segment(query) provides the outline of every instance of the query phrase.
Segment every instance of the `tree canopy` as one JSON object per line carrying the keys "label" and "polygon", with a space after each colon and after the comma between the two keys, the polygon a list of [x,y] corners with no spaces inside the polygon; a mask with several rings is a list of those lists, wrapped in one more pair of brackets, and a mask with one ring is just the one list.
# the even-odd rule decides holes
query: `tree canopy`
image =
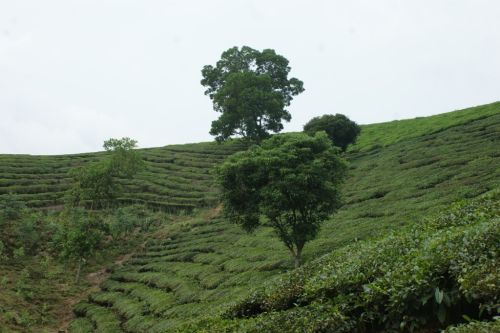
{"label": "tree canopy", "polygon": [[290,121],[292,115],[286,110],[294,96],[304,91],[303,82],[296,78],[287,78],[291,69],[288,65],[288,60],[271,49],[260,51],[251,48],[245,45],[241,49],[234,47],[223,52],[220,59],[215,66],[207,65],[203,67],[201,84],[206,88],[205,93],[213,102],[214,111],[222,113],[220,117],[212,123],[210,134],[216,136],[216,141],[223,141],[234,135],[238,135],[251,140],[259,142],[269,136],[270,131],[276,133],[283,129],[282,120]]}
{"label": "tree canopy", "polygon": [[105,141],[103,146],[110,155],[100,161],[72,171],[72,175],[75,180],[74,186],[70,189],[69,196],[70,205],[77,206],[83,201],[90,202],[92,208],[96,208],[108,206],[116,199],[120,192],[120,187],[116,180],[117,177],[126,178],[130,178],[140,170],[143,166],[143,161],[139,153],[133,149],[137,147],[137,141],[126,137],[121,139],[110,139]]}
{"label": "tree canopy", "polygon": [[306,242],[315,238],[320,228],[321,223],[341,206],[340,187],[346,173],[346,163],[339,155],[339,148],[334,148],[324,132],[312,137],[302,133],[276,135],[263,142],[261,146],[255,146],[247,151],[238,153],[232,156],[218,168],[218,177],[222,190],[223,211],[229,220],[240,225],[247,231],[251,231],[263,224],[270,224],[295,259],[296,266],[300,265],[302,250]]}
{"label": "tree canopy", "polygon": [[335,146],[340,147],[345,152],[349,144],[354,144],[361,131],[360,126],[343,114],[337,114],[333,115],[329,114],[322,115],[324,116],[312,118],[308,123],[304,125],[304,132],[313,135],[317,132],[321,131],[325,131]]}
{"label": "tree canopy", "polygon": [[61,259],[73,261],[77,263],[76,282],[79,281],[81,269],[84,264],[94,253],[97,249],[104,235],[103,230],[103,224],[95,216],[91,216],[86,210],[76,208],[64,211],[65,217],[62,224],[58,224],[52,239],[53,246],[56,248]]}

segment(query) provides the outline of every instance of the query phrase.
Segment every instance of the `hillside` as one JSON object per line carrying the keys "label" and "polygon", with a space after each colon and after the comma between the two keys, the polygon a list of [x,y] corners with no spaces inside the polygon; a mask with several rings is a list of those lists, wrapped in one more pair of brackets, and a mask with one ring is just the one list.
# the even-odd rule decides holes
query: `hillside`
{"label": "hillside", "polygon": [[[151,206],[175,211],[184,210],[191,210],[196,207],[202,207],[216,204],[216,192],[213,186],[213,180],[210,172],[214,165],[220,162],[227,156],[243,148],[239,142],[231,142],[223,145],[208,143],[177,145],[156,148],[140,149],[141,154],[146,163],[146,168],[132,180],[121,180],[124,187],[124,193],[120,200],[123,204],[138,203],[146,203]],[[0,199],[10,193],[15,193],[31,207],[46,207],[63,205],[65,192],[71,185],[71,179],[68,173],[70,169],[80,167],[105,157],[105,152],[83,154],[50,156],[14,155],[0,155]]]}
{"label": "hillside", "polygon": [[[216,192],[211,174],[212,167],[223,160],[227,156],[245,147],[238,140],[221,145],[214,143],[204,143],[167,146],[140,150],[146,162],[146,169],[136,176],[133,181],[124,180],[124,194],[121,200],[124,204],[134,202],[176,211],[216,205]],[[31,207],[56,207],[63,204],[65,191],[71,186],[71,179],[68,174],[69,169],[81,166],[104,157],[104,152],[69,155],[49,156],[23,155],[0,155],[0,200],[10,193],[16,193]],[[452,127],[466,124],[472,121],[500,114],[500,102],[427,117],[362,126],[362,131],[357,144],[350,149],[354,159],[363,155],[356,152],[376,154],[377,149],[413,138],[434,134]]]}
{"label": "hillside", "polygon": [[[365,274],[361,269],[369,269],[367,251],[376,251],[380,244],[376,240],[383,235],[423,224],[418,241],[412,244],[415,253],[423,257],[441,247],[443,229],[434,237],[435,245],[424,242],[438,229],[426,229],[424,220],[447,210],[451,203],[466,198],[474,198],[500,186],[500,102],[489,105],[427,118],[405,121],[403,126],[393,123],[364,126],[358,147],[353,147],[347,157],[350,163],[350,175],[344,190],[346,204],[323,228],[318,238],[306,246],[304,255],[314,269],[303,277],[313,290],[312,294],[303,294],[303,284],[281,286],[280,280],[287,281],[289,275],[281,275],[292,268],[288,254],[269,229],[263,228],[249,236],[217,214],[217,210],[206,210],[168,226],[149,241],[145,247],[122,266],[114,270],[110,278],[101,285],[102,291],[91,295],[74,308],[78,318],[71,324],[72,332],[164,332],[176,329],[183,331],[205,330],[213,332],[228,331],[259,331],[265,327],[272,331],[272,324],[290,322],[290,332],[295,318],[314,323],[319,307],[351,326],[357,324],[345,318],[344,303],[326,303],[319,301],[337,294],[341,297],[347,297],[367,284],[362,280],[345,294],[339,293],[334,284],[323,287],[317,280],[337,262],[346,264],[345,270]],[[464,228],[452,224],[457,246],[463,233],[473,235],[476,228],[494,236],[488,246],[495,244],[498,203],[485,207],[488,219],[466,219]],[[272,280],[276,281],[270,292],[251,297],[252,291]],[[280,313],[260,316],[255,320],[239,320],[240,316],[257,315],[266,309]],[[394,256],[391,271],[406,261],[403,254]],[[494,265],[489,261],[483,272],[489,274]],[[408,131],[413,121],[419,124],[418,130]],[[219,314],[226,314],[227,321],[220,321]],[[392,251],[410,246],[405,242]],[[327,259],[313,260],[329,252]],[[329,306],[340,307],[333,315]],[[470,207],[484,207],[473,201]],[[432,291],[446,286],[432,286]],[[369,317],[367,323],[380,319]],[[282,296],[292,295],[281,303]],[[384,258],[375,256],[374,263]],[[495,295],[496,290],[490,290],[488,295]],[[381,300],[380,307],[388,306]],[[361,261],[350,260],[359,256]],[[387,138],[380,144],[380,137]],[[351,275],[344,275],[348,282]],[[414,325],[412,318],[407,325]],[[183,326],[191,322],[194,326]],[[302,306],[296,309],[294,303]]]}
{"label": "hillside", "polygon": [[[447,331],[453,332],[457,323],[465,323],[459,326],[462,332],[498,332],[500,328],[500,318],[493,319],[500,306],[500,247],[500,191],[493,191],[478,199],[461,201],[422,223],[390,233],[381,239],[363,242],[356,242],[336,250],[258,288],[257,292],[227,308],[221,315],[199,320],[194,324],[182,325],[178,331],[187,332],[199,331],[208,332],[391,332],[395,331],[414,332],[436,332],[448,326]],[[484,322],[466,323],[479,318]],[[164,331],[154,326],[150,331]]]}

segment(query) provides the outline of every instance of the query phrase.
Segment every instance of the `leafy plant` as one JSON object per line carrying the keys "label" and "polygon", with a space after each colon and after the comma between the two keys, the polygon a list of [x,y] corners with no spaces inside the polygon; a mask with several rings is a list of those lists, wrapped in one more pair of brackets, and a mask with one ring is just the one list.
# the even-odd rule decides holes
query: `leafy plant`
{"label": "leafy plant", "polygon": [[81,209],[73,209],[67,212],[66,217],[61,225],[57,229],[53,237],[53,244],[54,248],[58,253],[61,259],[74,261],[77,265],[77,270],[75,280],[79,281],[81,270],[86,261],[92,256],[98,247],[103,237],[102,223],[93,216]]}
{"label": "leafy plant", "polygon": [[313,135],[318,132],[325,131],[334,145],[341,148],[344,153],[349,145],[355,143],[357,138],[361,131],[361,127],[351,120],[346,116],[342,114],[331,115],[327,114],[320,117],[316,117],[312,119],[304,125],[304,132],[310,135]]}
{"label": "leafy plant", "polygon": [[350,320],[354,320],[358,332],[387,331],[403,331],[414,332],[425,327],[438,325],[443,328],[464,318],[487,319],[495,315],[500,306],[498,285],[500,253],[498,247],[500,240],[500,191],[496,191],[478,200],[458,202],[445,213],[424,223],[397,233],[393,233],[377,241],[355,243],[333,252],[277,280],[228,310],[223,318],[256,318],[270,312],[290,312],[297,305],[305,307],[316,302],[331,304]]}
{"label": "leafy plant", "polygon": [[[333,147],[324,133],[312,138],[303,134],[291,134],[275,136],[263,142],[262,147],[253,147],[249,151],[238,153],[229,158],[218,170],[219,179],[222,189],[222,200],[224,213],[232,221],[240,225],[247,231],[252,231],[263,223],[271,225],[280,239],[290,251],[295,260],[296,267],[300,266],[302,259],[301,255],[305,243],[315,238],[322,223],[340,207],[340,185],[343,181],[346,173],[346,164],[338,155],[338,151]],[[261,219],[262,214],[266,219]]]}
{"label": "leafy plant", "polygon": [[295,78],[288,78],[289,71],[288,60],[271,49],[259,51],[246,46],[240,48],[234,47],[223,52],[215,67],[207,64],[202,70],[202,77],[201,83],[206,89],[205,94],[212,98],[214,110],[221,113],[220,118],[212,122],[210,134],[216,136],[216,141],[223,141],[234,135],[239,135],[258,142],[269,136],[269,131],[277,133],[283,129],[282,120],[290,121],[292,115],[284,108],[289,106],[294,96],[304,91],[303,82]]}
{"label": "leafy plant", "polygon": [[104,142],[104,147],[106,151],[111,153],[110,157],[85,167],[71,170],[70,174],[75,180],[75,184],[68,190],[67,202],[72,206],[78,206],[81,202],[90,201],[91,205],[91,209],[98,208],[108,207],[113,204],[120,193],[121,188],[115,178],[132,178],[143,166],[143,162],[139,153],[135,150],[137,141],[125,137],[121,139],[110,139]]}
{"label": "leafy plant", "polygon": [[124,236],[127,236],[131,234],[135,227],[139,225],[139,221],[136,215],[131,212],[130,209],[124,208],[118,208],[114,213],[110,220],[109,230],[114,239]]}
{"label": "leafy plant", "polygon": [[19,243],[20,243],[26,254],[34,254],[41,240],[41,238],[37,222],[38,222],[41,217],[40,214],[34,213],[26,216],[16,223],[16,237]]}
{"label": "leafy plant", "polygon": [[8,193],[8,194],[0,199],[0,209],[1,213],[0,224],[2,221],[2,219],[7,220],[15,220],[19,219],[22,215],[23,211],[26,207],[23,201],[17,195],[12,193]]}

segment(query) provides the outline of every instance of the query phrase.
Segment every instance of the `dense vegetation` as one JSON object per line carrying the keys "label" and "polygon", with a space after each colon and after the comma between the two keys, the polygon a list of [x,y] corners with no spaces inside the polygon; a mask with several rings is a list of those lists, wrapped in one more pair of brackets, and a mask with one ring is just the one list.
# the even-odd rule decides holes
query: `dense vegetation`
{"label": "dense vegetation", "polygon": [[[427,118],[363,126],[358,142],[345,155],[350,164],[343,206],[333,219],[324,224],[316,239],[305,248],[304,255],[308,270],[296,285],[290,284],[300,271],[292,271],[293,263],[270,227],[264,227],[249,235],[219,215],[219,210],[202,208],[217,203],[217,190],[213,185],[212,167],[243,147],[237,140],[223,144],[196,144],[140,150],[146,160],[146,167],[133,182],[124,180],[124,195],[119,199],[122,203],[139,202],[164,210],[193,211],[190,216],[173,217],[165,215],[157,224],[156,232],[121,238],[120,248],[103,249],[87,272],[97,269],[99,263],[110,266],[111,276],[101,285],[102,289],[75,306],[76,319],[71,325],[72,332],[133,332],[182,330],[235,331],[272,330],[272,325],[287,324],[289,329],[306,319],[308,327],[320,329],[320,324],[339,331],[353,326],[380,329],[404,322],[403,328],[422,327],[431,330],[461,321],[465,324],[447,330],[453,332],[495,332],[499,323],[466,323],[464,318],[455,318],[449,313],[470,297],[471,303],[463,312],[470,319],[479,319],[478,302],[485,305],[480,318],[488,321],[493,315],[488,311],[498,306],[498,289],[487,281],[498,281],[498,261],[498,252],[494,252],[498,226],[498,194],[490,194],[489,199],[469,200],[498,187],[500,180],[500,102],[489,105]],[[41,331],[40,327],[54,327],[52,323],[23,323],[24,318],[55,318],[41,315],[45,310],[54,316],[53,303],[63,303],[66,297],[77,295],[85,287],[50,289],[48,280],[62,286],[74,277],[62,274],[64,266],[50,260],[48,274],[23,273],[25,267],[39,268],[40,257],[17,260],[13,251],[19,248],[16,223],[6,222],[9,238],[7,259],[0,260],[0,272],[8,272],[0,288],[0,325],[15,331]],[[9,198],[8,192],[15,192],[29,207],[61,205],[64,199],[63,191],[71,185],[66,170],[102,158],[103,153],[59,156],[0,155],[0,198]],[[117,252],[132,250],[136,254],[122,265],[111,266]],[[433,280],[405,280],[412,268],[405,263],[416,263],[416,270]],[[456,250],[464,238],[472,244],[463,257]],[[392,241],[405,245],[409,250],[391,254]],[[400,283],[401,293],[387,293],[390,282]],[[471,266],[472,276],[463,275],[459,265]],[[399,310],[393,316],[381,317],[391,307]],[[423,295],[428,298],[425,304],[412,301]],[[469,282],[484,279],[478,290]],[[137,246],[146,235],[149,240],[144,246]],[[464,199],[468,200],[449,208],[450,203]],[[112,212],[109,222],[121,219]],[[337,270],[344,280],[332,278]],[[24,290],[34,298],[20,297]],[[424,318],[420,315],[430,309],[432,314]],[[344,282],[360,271],[350,284]],[[415,316],[404,317],[415,308]],[[449,250],[435,251],[449,244]],[[424,218],[436,215],[424,224]],[[471,216],[461,216],[469,210]],[[493,251],[481,252],[485,247]],[[449,266],[450,260],[458,266]],[[367,313],[358,319],[358,313]]]}
{"label": "dense vegetation", "polygon": [[[475,319],[492,320],[500,306],[500,191],[495,191],[478,200],[460,201],[436,217],[414,226],[393,232],[381,239],[367,242],[357,242],[334,251],[302,267],[282,276],[225,311],[220,319],[202,321],[193,326],[183,327],[180,331],[241,332],[347,332],[416,331],[420,329],[439,329],[458,322]],[[500,327],[500,321],[493,324],[481,324],[485,327]]]}
{"label": "dense vegetation", "polygon": [[[302,303],[302,287],[290,287],[289,293],[280,290],[273,294],[282,313],[274,312],[243,320],[238,317],[278,308],[261,307],[259,293],[251,296],[251,290],[292,267],[292,263],[269,227],[260,229],[253,235],[247,235],[212,211],[169,227],[123,267],[114,271],[109,280],[102,285],[103,291],[90,296],[88,300],[77,305],[75,311],[79,317],[71,326],[76,333],[92,326],[98,331],[161,332],[176,328],[182,331],[207,330],[217,332],[224,330],[271,330],[273,324],[283,325],[287,322],[304,326],[304,322],[292,321],[300,317],[314,328],[314,319],[320,324],[338,323],[339,329],[356,325],[379,328],[394,324],[399,318],[379,322],[377,326],[370,321],[357,323],[348,320],[345,312],[331,313],[331,304],[314,302],[327,296],[321,289],[311,295],[310,303]],[[431,134],[396,143],[383,149],[377,148],[367,152],[350,153],[349,158],[351,163],[349,185],[346,189],[346,205],[333,220],[326,224],[315,241],[306,250],[305,255],[310,260],[338,248],[334,254],[328,254],[329,264],[343,264],[346,271],[359,270],[361,279],[363,272],[354,260],[351,265],[348,256],[357,254],[360,261],[372,251],[372,260],[383,243],[360,242],[366,239],[421,222],[425,216],[435,214],[464,197],[475,197],[498,186],[500,176],[498,168],[500,156],[497,149],[500,129],[500,113],[493,116]],[[415,261],[435,249],[418,242],[437,231],[423,226],[414,244]],[[440,323],[437,313],[426,323],[420,323],[421,318],[404,318],[404,328],[419,325],[443,326],[457,319],[444,316],[444,324]],[[439,286],[438,299],[451,292],[443,285],[426,286],[423,280],[422,285],[426,292],[434,293]],[[434,246],[441,246],[446,229],[439,229]],[[403,257],[393,256],[391,266],[395,269],[404,262]],[[479,222],[475,220],[467,227],[472,236],[475,229],[479,230]],[[494,225],[491,218],[481,226],[489,233]],[[412,231],[402,235],[394,234],[393,239],[407,240]],[[315,265],[326,270],[330,267],[320,260],[307,266]],[[204,318],[208,320],[185,327],[186,322],[197,321]],[[450,237],[460,237],[462,231],[459,227]],[[291,294],[290,299],[280,300],[278,296]],[[491,249],[495,243],[491,239],[486,248]],[[277,285],[286,280],[286,276],[277,279]],[[331,316],[330,321],[325,321],[325,311]],[[478,316],[477,311],[469,314],[472,319]],[[438,257],[434,259],[446,261],[449,257]],[[378,312],[370,307],[370,316]],[[240,298],[233,307],[228,306]],[[224,313],[226,320],[219,319]]]}
{"label": "dense vegetation", "polygon": [[71,307],[73,303],[91,290],[96,288],[99,282],[108,275],[108,268],[125,258],[143,243],[149,234],[178,218],[161,212],[152,212],[146,207],[137,205],[105,211],[93,212],[81,209],[66,209],[60,212],[26,210],[13,194],[7,202],[2,202],[0,221],[1,232],[0,237],[0,332],[55,332],[71,319]]}
{"label": "dense vegetation", "polygon": [[[190,210],[196,207],[213,206],[217,201],[217,191],[213,184],[212,168],[229,155],[246,147],[237,140],[222,144],[210,143],[175,145],[156,148],[140,149],[141,154],[145,160],[145,168],[131,181],[123,180],[124,194],[119,200],[123,203],[145,203],[153,207],[162,207],[167,210]],[[68,171],[106,157],[106,152],[53,156],[13,155],[0,155],[0,201],[11,193],[15,193],[30,207],[51,207],[63,205],[66,191],[72,184],[72,178]],[[446,129],[496,115],[500,114],[500,102],[429,117],[362,126],[362,133],[351,151],[365,153],[372,152],[375,156],[380,148],[413,138],[435,134]],[[444,139],[438,138],[438,143],[442,151],[448,148],[453,149],[451,141],[448,145],[442,145]],[[494,136],[491,130],[484,135]],[[469,145],[475,145],[478,140],[474,140]],[[453,140],[463,140],[457,136]],[[469,139],[465,136],[464,143]]]}
{"label": "dense vegetation", "polygon": [[413,119],[398,120],[382,123],[362,126],[363,136],[362,134],[353,150],[368,150],[374,147],[381,147],[389,145],[396,142],[403,141],[409,138],[413,138],[429,134],[437,133],[443,130],[454,126],[466,124],[471,121],[478,119],[485,118],[497,114],[500,107],[500,102],[488,104],[462,110],[449,112],[428,117],[420,117]]}

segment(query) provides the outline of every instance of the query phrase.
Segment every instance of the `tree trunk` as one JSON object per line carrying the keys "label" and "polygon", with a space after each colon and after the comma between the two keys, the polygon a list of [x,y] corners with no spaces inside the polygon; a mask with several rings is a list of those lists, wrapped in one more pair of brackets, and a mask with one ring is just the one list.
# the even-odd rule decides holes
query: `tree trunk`
{"label": "tree trunk", "polygon": [[294,262],[295,268],[297,268],[301,266],[302,262],[302,255],[301,257],[302,248],[297,248],[297,250],[294,254]]}

